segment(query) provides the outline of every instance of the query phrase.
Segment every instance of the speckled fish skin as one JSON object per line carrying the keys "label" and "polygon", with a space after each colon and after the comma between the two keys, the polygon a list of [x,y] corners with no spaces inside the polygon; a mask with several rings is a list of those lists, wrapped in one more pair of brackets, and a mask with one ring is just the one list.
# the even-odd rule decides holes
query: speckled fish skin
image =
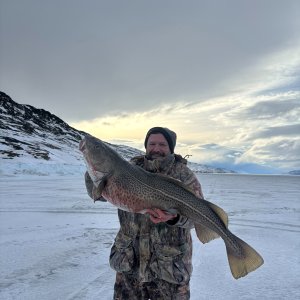
{"label": "speckled fish skin", "polygon": [[88,172],[94,183],[100,190],[104,198],[120,209],[136,213],[143,213],[146,209],[157,208],[164,210],[174,212],[175,209],[180,215],[185,216],[194,221],[196,233],[199,239],[204,243],[221,236],[225,243],[229,262],[232,274],[236,279],[246,275],[263,264],[263,259],[255,250],[228,230],[227,225],[227,215],[221,208],[203,199],[198,198],[178,181],[162,175],[150,173],[139,167],[131,164],[123,159],[122,157],[106,144],[97,138],[87,135],[80,143],[79,148],[83,155],[87,166]]}
{"label": "speckled fish skin", "polygon": [[101,141],[93,137],[88,137],[81,143],[81,149],[84,155],[88,169],[89,174],[94,182],[98,186],[104,177],[106,181],[102,193],[103,197],[119,208],[128,211],[138,213],[143,212],[145,209],[158,208],[165,210],[174,210],[183,215],[187,216],[195,221],[203,223],[208,226],[214,224],[218,227],[224,227],[223,223],[207,205],[184,187],[180,182],[162,175],[150,173],[141,168],[131,164],[123,159],[112,149]]}

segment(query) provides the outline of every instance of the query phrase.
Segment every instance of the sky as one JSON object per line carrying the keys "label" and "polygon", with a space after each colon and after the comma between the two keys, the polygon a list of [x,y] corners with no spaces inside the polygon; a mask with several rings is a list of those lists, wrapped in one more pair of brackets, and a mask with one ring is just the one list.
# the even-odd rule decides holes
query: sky
{"label": "sky", "polygon": [[18,103],[31,105],[48,110],[76,128],[90,133],[103,140],[143,149],[144,136],[150,127],[159,126],[171,128],[178,135],[176,153],[192,155],[190,160],[243,172],[274,173],[300,169],[300,4],[299,0],[209,1],[140,1],[52,0],[0,0],[0,89]]}

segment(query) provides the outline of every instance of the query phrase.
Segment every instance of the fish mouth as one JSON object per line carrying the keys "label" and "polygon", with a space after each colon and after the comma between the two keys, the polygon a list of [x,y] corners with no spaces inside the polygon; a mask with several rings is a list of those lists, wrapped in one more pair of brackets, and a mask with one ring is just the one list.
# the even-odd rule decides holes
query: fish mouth
{"label": "fish mouth", "polygon": [[86,140],[84,139],[80,141],[79,145],[79,149],[82,153],[84,151],[86,143]]}

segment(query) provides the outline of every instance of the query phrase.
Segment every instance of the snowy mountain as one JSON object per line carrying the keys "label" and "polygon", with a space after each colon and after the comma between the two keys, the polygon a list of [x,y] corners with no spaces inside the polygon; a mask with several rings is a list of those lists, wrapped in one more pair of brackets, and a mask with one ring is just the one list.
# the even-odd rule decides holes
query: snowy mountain
{"label": "snowy mountain", "polygon": [[288,173],[290,175],[300,175],[300,170],[293,170]]}
{"label": "snowy mountain", "polygon": [[[74,174],[83,173],[86,168],[81,154],[78,148],[78,143],[87,133],[74,129],[58,117],[43,109],[38,109],[30,105],[23,105],[17,103],[4,93],[0,91],[0,174],[13,174],[24,173],[45,175],[56,174]],[[134,156],[142,154],[141,150],[122,145],[107,144],[113,148],[125,159],[129,159]],[[189,162],[189,166],[194,172],[209,173],[225,173],[232,172],[226,170],[207,166]]]}

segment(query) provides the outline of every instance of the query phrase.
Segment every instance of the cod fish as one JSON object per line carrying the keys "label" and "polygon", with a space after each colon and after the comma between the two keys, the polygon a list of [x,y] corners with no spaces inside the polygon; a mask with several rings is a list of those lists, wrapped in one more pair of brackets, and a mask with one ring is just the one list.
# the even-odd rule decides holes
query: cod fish
{"label": "cod fish", "polygon": [[88,134],[84,139],[80,141],[79,148],[83,154],[87,167],[88,172],[100,195],[114,205],[123,210],[135,213],[144,213],[149,210],[157,208],[174,214],[174,210],[179,214],[187,217],[194,222],[194,225],[197,236],[202,243],[206,243],[221,236],[226,246],[227,255],[232,275],[236,279],[242,277],[255,270],[263,264],[263,259],[252,247],[232,233],[228,228],[228,216],[220,207],[206,200],[197,198],[187,187],[179,181],[163,175],[148,172],[140,167],[134,165],[125,160],[116,152],[110,147],[102,141]]}

